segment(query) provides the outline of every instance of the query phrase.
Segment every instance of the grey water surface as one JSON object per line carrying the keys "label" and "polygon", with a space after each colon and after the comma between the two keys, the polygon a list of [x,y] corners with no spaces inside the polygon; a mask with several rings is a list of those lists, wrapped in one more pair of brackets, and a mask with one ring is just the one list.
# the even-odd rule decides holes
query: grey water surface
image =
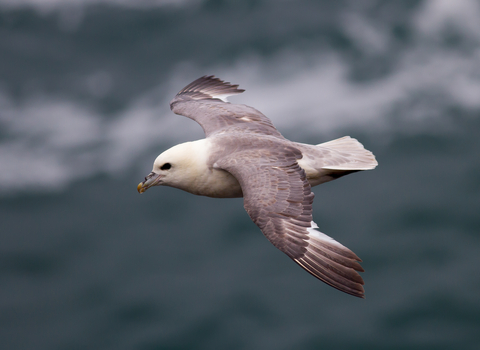
{"label": "grey water surface", "polygon": [[[196,0],[146,1],[111,0],[67,1],[0,0],[0,349],[464,349],[480,348],[480,4],[477,0],[382,1],[378,0],[324,1],[216,1]],[[314,218],[322,231],[340,241],[363,259],[366,300],[362,300],[337,291],[312,277],[270,244],[244,211],[242,200],[198,197],[170,188],[154,188],[139,196],[135,187],[149,172],[156,156],[171,145],[204,137],[200,126],[169,111],[168,103],[179,89],[204,74],[212,74],[245,88],[246,92],[229,100],[250,105],[265,113],[285,136],[298,142],[319,143],[350,134],[376,155],[380,166],[374,171],[359,172],[315,188]]]}

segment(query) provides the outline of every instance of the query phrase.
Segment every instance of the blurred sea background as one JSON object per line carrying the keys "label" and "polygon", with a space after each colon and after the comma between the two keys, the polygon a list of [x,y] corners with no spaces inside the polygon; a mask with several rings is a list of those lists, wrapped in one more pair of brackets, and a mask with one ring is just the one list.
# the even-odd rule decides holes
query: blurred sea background
{"label": "blurred sea background", "polygon": [[[0,0],[0,349],[480,349],[480,2],[476,0],[337,1],[275,0],[222,1],[196,0]],[[249,104],[266,114],[287,138],[300,142],[319,143],[350,134],[376,155],[380,167],[315,187],[314,219],[321,229],[363,258],[366,299],[361,300],[335,290],[309,275],[267,241],[245,212],[241,199],[215,199],[194,196],[174,189],[157,187],[140,196],[135,187],[150,171],[156,155],[175,144],[205,137],[199,125],[170,111],[168,103],[183,86],[208,73],[246,88],[245,94],[229,98],[231,102]]]}

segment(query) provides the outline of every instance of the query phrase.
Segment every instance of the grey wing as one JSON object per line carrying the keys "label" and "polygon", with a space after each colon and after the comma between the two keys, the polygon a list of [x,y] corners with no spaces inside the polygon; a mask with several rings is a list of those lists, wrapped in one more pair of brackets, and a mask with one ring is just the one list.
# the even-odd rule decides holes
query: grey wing
{"label": "grey wing", "polygon": [[227,96],[242,93],[244,89],[238,89],[238,85],[233,85],[212,76],[204,76],[191,83],[181,90],[170,103],[170,108],[174,113],[185,116],[196,121],[201,125],[207,137],[220,132],[230,131],[269,135],[284,138],[282,136],[267,117],[257,110],[251,107],[244,105],[232,104],[223,99]]}
{"label": "grey wing", "polygon": [[243,151],[217,161],[216,165],[234,175],[241,185],[244,196],[244,207],[251,218],[273,245],[286,254],[311,274],[329,285],[346,293],[359,297],[364,297],[363,280],[357,271],[364,271],[358,262],[362,261],[350,250],[326,235],[316,230],[317,226],[312,219],[312,205],[314,197],[304,171],[297,163],[297,159],[301,158],[301,153],[293,147],[287,147],[277,152],[267,149],[259,149]]}

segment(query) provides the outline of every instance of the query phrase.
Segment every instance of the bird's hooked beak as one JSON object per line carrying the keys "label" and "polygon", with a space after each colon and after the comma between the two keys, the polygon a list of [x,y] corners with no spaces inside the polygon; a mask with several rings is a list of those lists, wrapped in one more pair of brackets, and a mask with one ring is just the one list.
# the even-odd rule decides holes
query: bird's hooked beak
{"label": "bird's hooked beak", "polygon": [[159,185],[163,177],[161,174],[158,174],[154,172],[151,172],[150,174],[146,176],[144,181],[138,184],[137,189],[137,191],[141,194],[147,190],[149,188],[153,186]]}

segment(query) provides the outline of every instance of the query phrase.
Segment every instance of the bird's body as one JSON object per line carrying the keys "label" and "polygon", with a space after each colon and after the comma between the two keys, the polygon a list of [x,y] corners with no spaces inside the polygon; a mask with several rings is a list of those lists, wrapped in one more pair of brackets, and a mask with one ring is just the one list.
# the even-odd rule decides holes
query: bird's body
{"label": "bird's body", "polygon": [[360,259],[347,248],[317,230],[312,218],[313,193],[310,188],[356,171],[374,169],[377,163],[372,153],[364,149],[358,141],[348,136],[318,145],[301,144],[285,139],[275,128],[269,119],[250,106],[230,104],[219,98],[244,92],[237,87],[210,76],[197,79],[179,92],[170,105],[174,112],[188,117],[198,122],[207,134],[205,139],[179,144],[160,154],[155,161],[153,170],[138,187],[140,193],[153,186],[164,185],[177,188],[194,194],[218,198],[244,197],[244,207],[252,219],[273,244],[314,276],[336,288],[353,295],[363,297],[363,280],[356,271],[364,271],[359,264]]}

